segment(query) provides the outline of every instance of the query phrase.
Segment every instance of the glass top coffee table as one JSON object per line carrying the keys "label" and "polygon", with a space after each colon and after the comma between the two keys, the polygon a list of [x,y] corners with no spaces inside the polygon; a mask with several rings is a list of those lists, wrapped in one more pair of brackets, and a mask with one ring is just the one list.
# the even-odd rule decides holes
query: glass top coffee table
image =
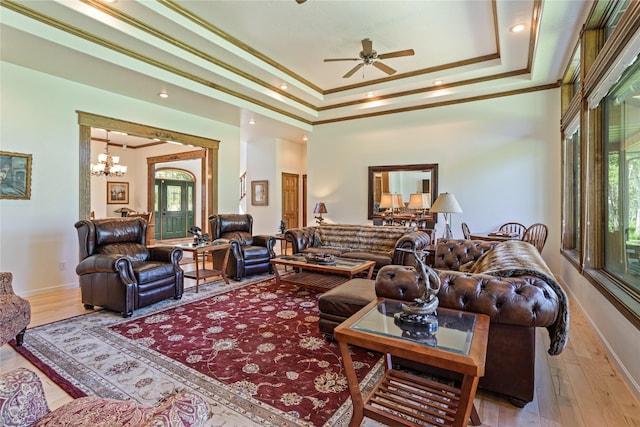
{"label": "glass top coffee table", "polygon": [[[302,255],[286,255],[282,256],[277,256],[269,261],[274,265],[274,271],[276,278],[276,289],[282,281],[304,287],[321,291],[327,291],[339,285],[352,278],[359,273],[365,273],[368,280],[372,278],[375,261],[335,257],[335,263],[327,264],[322,264],[307,262],[307,259]],[[277,268],[275,268],[278,264],[287,267],[292,267],[296,272],[292,274],[281,277]]]}
{"label": "glass top coffee table", "polygon": [[[403,302],[385,299],[377,299],[335,328],[334,335],[339,344],[353,404],[353,413],[350,426],[359,426],[365,416],[390,425],[425,426],[466,426],[470,418],[473,425],[479,425],[480,421],[473,402],[479,379],[484,372],[489,326],[489,316],[441,308],[437,310],[438,330],[432,333],[425,326],[401,323],[395,319],[395,314],[401,312]],[[356,346],[385,353],[387,365],[384,375],[367,397],[363,399],[349,350],[348,345]],[[392,368],[391,355],[463,374],[462,386],[456,387]]]}

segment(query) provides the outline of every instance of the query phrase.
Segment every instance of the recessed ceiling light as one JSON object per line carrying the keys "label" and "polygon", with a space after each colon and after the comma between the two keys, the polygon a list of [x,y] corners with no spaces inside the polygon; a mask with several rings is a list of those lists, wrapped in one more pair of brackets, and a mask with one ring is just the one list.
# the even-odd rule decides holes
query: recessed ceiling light
{"label": "recessed ceiling light", "polygon": [[525,25],[523,24],[517,24],[513,26],[508,30],[515,33],[523,31],[525,29]]}
{"label": "recessed ceiling light", "polygon": [[282,83],[280,86],[280,87],[282,90],[286,90],[288,87],[286,83]]}
{"label": "recessed ceiling light", "polygon": [[437,86],[439,85],[442,85],[443,83],[443,81],[441,80],[436,80],[432,83]]}
{"label": "recessed ceiling light", "polygon": [[251,125],[254,125],[255,123],[255,121],[252,117],[249,121],[250,126]]}
{"label": "recessed ceiling light", "polygon": [[162,91],[158,93],[158,96],[162,98],[167,98],[169,97],[168,93],[164,90],[162,90]]}

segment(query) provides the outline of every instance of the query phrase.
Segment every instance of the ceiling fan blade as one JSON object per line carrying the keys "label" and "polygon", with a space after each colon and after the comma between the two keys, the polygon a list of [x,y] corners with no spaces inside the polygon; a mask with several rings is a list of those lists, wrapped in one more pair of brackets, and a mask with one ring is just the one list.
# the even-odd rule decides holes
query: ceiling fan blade
{"label": "ceiling fan blade", "polygon": [[385,59],[397,57],[407,56],[411,56],[415,54],[414,50],[412,49],[408,49],[406,50],[396,51],[383,54],[379,54],[378,57],[380,59]]}
{"label": "ceiling fan blade", "polygon": [[373,49],[372,48],[372,40],[368,38],[362,40],[363,54],[365,56],[371,55]]}
{"label": "ceiling fan blade", "polygon": [[381,70],[389,75],[395,74],[396,70],[379,61],[377,61],[372,63],[372,65]]}
{"label": "ceiling fan blade", "polygon": [[360,58],[333,58],[329,59],[324,59],[324,62],[328,62],[343,61],[359,61],[362,59]]}
{"label": "ceiling fan blade", "polygon": [[356,72],[364,66],[364,63],[362,63],[357,65],[344,75],[343,78],[348,78],[350,77]]}

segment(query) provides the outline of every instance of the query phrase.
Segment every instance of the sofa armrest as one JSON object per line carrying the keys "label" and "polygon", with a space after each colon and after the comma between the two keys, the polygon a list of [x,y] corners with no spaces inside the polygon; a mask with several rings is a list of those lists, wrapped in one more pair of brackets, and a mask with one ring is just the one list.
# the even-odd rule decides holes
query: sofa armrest
{"label": "sofa armrest", "polygon": [[0,420],[4,425],[13,427],[30,426],[50,412],[46,399],[42,384],[36,373],[25,368],[20,368],[0,375]]}
{"label": "sofa armrest", "polygon": [[453,271],[441,270],[439,274],[441,285],[438,295],[441,307],[479,313],[488,315],[493,323],[498,323],[531,327],[546,327],[554,323],[559,313],[559,303],[557,295],[549,285],[542,279],[532,276],[523,276],[511,278],[501,278],[480,274],[469,274]]}
{"label": "sofa armrest", "polygon": [[291,243],[292,247],[292,253],[295,254],[303,251],[304,249],[309,248],[314,246],[314,241],[315,231],[316,227],[303,227],[301,228],[289,229],[285,231],[285,240]]}
{"label": "sofa armrest", "polygon": [[[269,252],[273,252],[273,249],[275,245],[276,241],[275,237],[271,235],[254,235],[253,237],[253,241],[254,245],[259,246],[263,246],[268,248]],[[275,253],[274,251],[274,255],[275,257]]]}
{"label": "sofa armrest", "polygon": [[434,268],[438,269],[459,271],[461,266],[470,262],[475,261],[488,251],[500,243],[496,241],[470,240],[460,239],[440,239],[436,246],[434,264]]}
{"label": "sofa armrest", "polygon": [[408,265],[412,266],[416,264],[412,252],[414,250],[419,251],[426,250],[431,242],[431,239],[429,235],[423,231],[413,231],[415,232],[408,233],[400,237],[396,243],[394,253],[393,252],[392,264],[397,265]]}
{"label": "sofa armrest", "polygon": [[177,248],[168,246],[160,246],[156,247],[152,247],[148,248],[150,257],[149,259],[154,261],[169,262],[173,264],[174,266],[178,266],[180,261],[183,257],[183,252],[181,248]]}
{"label": "sofa armrest", "polygon": [[76,273],[80,276],[95,273],[118,273],[123,283],[128,284],[135,283],[135,278],[131,262],[128,258],[118,254],[96,254],[83,259],[76,267]]}

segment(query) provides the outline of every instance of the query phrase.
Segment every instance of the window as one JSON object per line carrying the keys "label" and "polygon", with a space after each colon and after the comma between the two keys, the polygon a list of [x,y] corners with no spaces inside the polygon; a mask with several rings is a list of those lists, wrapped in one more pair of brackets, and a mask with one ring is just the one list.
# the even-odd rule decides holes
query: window
{"label": "window", "polygon": [[595,288],[635,326],[640,328],[640,59],[640,2],[596,0],[581,33],[573,56],[567,65],[562,82],[561,122],[563,159],[562,242],[563,254]]}
{"label": "window", "polygon": [[564,153],[565,163],[564,167],[565,175],[565,205],[563,221],[564,227],[564,236],[563,249],[569,249],[577,252],[581,252],[580,207],[581,177],[580,166],[581,168],[580,157],[581,146],[580,141],[580,131],[578,127],[564,140]]}
{"label": "window", "polygon": [[604,151],[606,210],[605,251],[605,269],[610,273],[636,290],[640,292],[640,61],[636,61],[634,65],[630,66],[605,97],[605,138]]}

